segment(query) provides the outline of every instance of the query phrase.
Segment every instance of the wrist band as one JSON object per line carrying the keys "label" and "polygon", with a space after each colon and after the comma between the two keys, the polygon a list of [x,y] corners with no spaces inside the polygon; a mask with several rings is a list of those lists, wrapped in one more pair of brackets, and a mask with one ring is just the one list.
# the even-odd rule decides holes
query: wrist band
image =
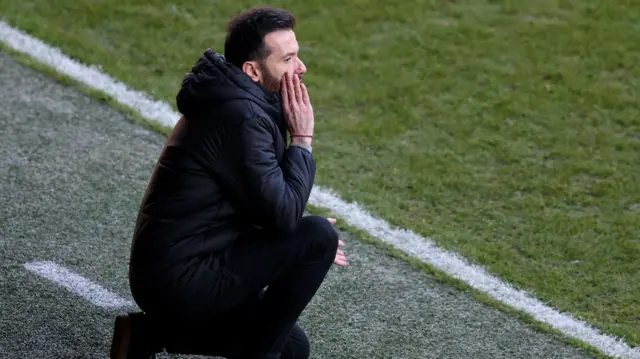
{"label": "wrist band", "polygon": [[309,138],[313,138],[313,135],[302,135],[292,134],[291,136],[292,138],[299,137]]}

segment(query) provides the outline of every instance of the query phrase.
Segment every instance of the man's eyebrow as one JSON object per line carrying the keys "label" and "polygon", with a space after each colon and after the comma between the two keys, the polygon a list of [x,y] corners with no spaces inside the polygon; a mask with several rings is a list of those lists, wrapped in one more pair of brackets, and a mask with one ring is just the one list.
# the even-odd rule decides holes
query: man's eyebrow
{"label": "man's eyebrow", "polygon": [[283,59],[289,56],[293,56],[298,52],[296,51],[292,52],[290,52],[285,54],[282,58]]}

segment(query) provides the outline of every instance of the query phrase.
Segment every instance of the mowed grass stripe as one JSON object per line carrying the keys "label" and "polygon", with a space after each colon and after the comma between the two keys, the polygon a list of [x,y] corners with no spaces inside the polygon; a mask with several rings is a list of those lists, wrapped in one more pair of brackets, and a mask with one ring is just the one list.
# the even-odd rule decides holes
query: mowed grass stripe
{"label": "mowed grass stripe", "polygon": [[[293,10],[301,19],[298,31],[318,119],[319,183],[335,189],[345,200],[354,200],[393,224],[432,238],[442,247],[460,252],[512,283],[531,290],[540,298],[563,311],[569,311],[636,346],[640,340],[640,284],[634,279],[640,268],[640,228],[636,225],[640,199],[638,156],[640,141],[637,104],[639,37],[637,30],[640,6],[624,1],[573,1],[562,2],[488,1],[454,3],[409,1],[395,5],[373,0],[342,3],[336,1],[276,2],[272,4]],[[87,63],[100,64],[107,73],[172,104],[181,78],[206,46],[221,50],[225,23],[229,15],[256,3],[184,1],[135,3],[79,1],[53,7],[44,1],[0,1],[0,9],[7,20]]]}

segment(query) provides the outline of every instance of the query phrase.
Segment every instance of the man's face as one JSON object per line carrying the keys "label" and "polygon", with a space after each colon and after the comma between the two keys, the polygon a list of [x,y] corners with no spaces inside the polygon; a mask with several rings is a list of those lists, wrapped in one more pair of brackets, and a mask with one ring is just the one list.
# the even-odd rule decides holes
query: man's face
{"label": "man's face", "polygon": [[299,76],[301,80],[303,75],[307,70],[304,64],[298,56],[299,47],[294,32],[290,30],[274,31],[265,36],[265,44],[270,55],[260,64],[261,71],[260,76],[260,82],[268,91],[279,92],[281,85],[281,80],[285,73]]}

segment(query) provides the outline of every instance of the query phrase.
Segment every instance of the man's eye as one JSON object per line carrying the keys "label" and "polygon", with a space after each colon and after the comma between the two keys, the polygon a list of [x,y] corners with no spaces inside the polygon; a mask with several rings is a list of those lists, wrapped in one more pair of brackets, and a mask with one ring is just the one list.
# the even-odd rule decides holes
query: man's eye
{"label": "man's eye", "polygon": [[291,60],[290,56],[289,58],[285,58],[285,60],[283,61],[288,62]]}

